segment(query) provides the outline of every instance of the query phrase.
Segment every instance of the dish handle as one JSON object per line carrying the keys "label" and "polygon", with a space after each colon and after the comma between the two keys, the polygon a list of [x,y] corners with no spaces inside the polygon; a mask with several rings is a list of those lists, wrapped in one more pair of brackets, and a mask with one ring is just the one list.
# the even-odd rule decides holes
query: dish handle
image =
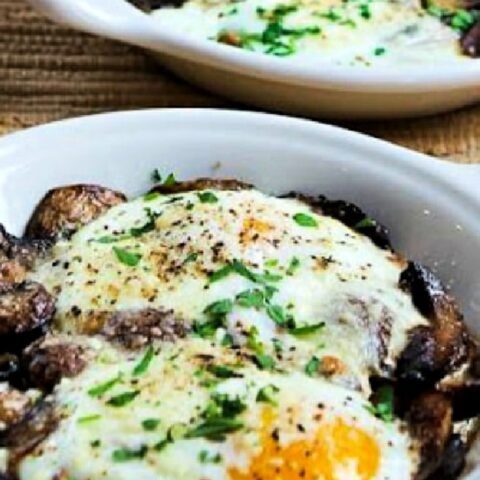
{"label": "dish handle", "polygon": [[158,36],[149,16],[125,0],[33,0],[29,0],[32,6],[55,22],[63,24],[79,30],[148,47],[154,38],[158,44]]}

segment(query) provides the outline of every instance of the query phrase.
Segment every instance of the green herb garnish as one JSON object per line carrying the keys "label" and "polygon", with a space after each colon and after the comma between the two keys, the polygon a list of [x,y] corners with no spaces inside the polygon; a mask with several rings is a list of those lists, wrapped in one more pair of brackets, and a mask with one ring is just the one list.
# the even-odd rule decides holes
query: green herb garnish
{"label": "green herb garnish", "polygon": [[367,410],[375,416],[379,418],[388,423],[392,422],[394,419],[394,394],[392,386],[383,386],[377,391],[376,395],[376,399],[375,403],[367,406]]}
{"label": "green herb garnish", "polygon": [[153,359],[155,354],[154,350],[152,346],[149,346],[144,355],[140,361],[134,368],[132,373],[134,376],[138,376],[143,374],[147,371],[150,364]]}
{"label": "green herb garnish", "polygon": [[233,302],[229,299],[223,299],[212,303],[204,309],[204,313],[211,315],[225,315],[231,312],[233,308]]}
{"label": "green herb garnish", "polygon": [[265,299],[264,294],[261,290],[257,289],[247,290],[240,293],[236,297],[236,303],[241,306],[247,308],[261,308],[264,304]]}
{"label": "green herb garnish", "polygon": [[262,370],[272,370],[275,366],[275,360],[270,355],[262,354],[258,354],[254,357],[256,365]]}
{"label": "green herb garnish", "polygon": [[218,198],[213,192],[207,191],[201,191],[203,192],[198,192],[197,195],[201,203],[216,203],[218,202]]}
{"label": "green herb garnish", "polygon": [[290,334],[297,336],[306,336],[317,332],[326,326],[324,322],[321,322],[316,324],[311,325],[307,325],[299,327],[291,328],[289,331]]}
{"label": "green herb garnish", "polygon": [[214,454],[210,454],[207,450],[201,450],[199,453],[198,458],[199,462],[203,464],[211,463],[216,464],[220,463],[222,459],[221,455],[218,453]]}
{"label": "green herb garnish", "polygon": [[122,462],[129,461],[137,459],[141,459],[144,458],[148,450],[147,446],[143,445],[138,449],[134,450],[125,448],[118,449],[113,451],[112,455],[112,459],[116,462]]}
{"label": "green herb garnish", "polygon": [[91,415],[85,416],[78,418],[78,423],[81,424],[85,424],[93,422],[99,420],[101,417],[101,415],[97,414],[93,414]]}
{"label": "green herb garnish", "polygon": [[273,405],[277,405],[277,402],[275,400],[275,394],[279,392],[279,388],[272,384],[270,384],[260,389],[257,394],[256,399],[257,402],[262,402],[269,403]]}
{"label": "green herb garnish", "polygon": [[298,269],[300,265],[300,261],[297,257],[293,257],[290,262],[288,267],[286,271],[286,274],[290,276],[294,274],[294,272]]}
{"label": "green herb garnish", "polygon": [[186,438],[198,438],[203,437],[214,440],[224,440],[226,434],[235,432],[243,427],[243,422],[230,418],[210,418],[196,427],[187,432]]}
{"label": "green herb garnish", "polygon": [[124,249],[114,246],[112,248],[118,260],[122,263],[128,266],[132,267],[136,266],[139,262],[142,256],[141,254],[137,253],[130,252]]}
{"label": "green herb garnish", "polygon": [[121,379],[122,377],[120,373],[118,376],[106,382],[93,387],[87,391],[88,395],[92,396],[93,397],[98,397],[106,393],[107,392],[117,384]]}
{"label": "green herb garnish", "polygon": [[377,226],[377,222],[373,219],[369,217],[366,217],[354,225],[354,229],[358,229],[375,227]]}
{"label": "green herb garnish", "polygon": [[313,356],[309,361],[306,366],[305,369],[306,374],[310,376],[315,376],[318,372],[320,364],[320,360],[315,356]]}
{"label": "green herb garnish", "polygon": [[144,430],[149,431],[153,431],[157,428],[160,423],[160,420],[152,418],[150,418],[142,421],[142,426]]}
{"label": "green herb garnish", "polygon": [[110,398],[107,402],[108,405],[115,407],[122,407],[130,403],[138,396],[140,392],[137,390],[133,391],[131,391],[125,392]]}
{"label": "green herb garnish", "polygon": [[206,370],[218,378],[224,379],[231,378],[240,378],[244,376],[233,369],[230,367],[222,365],[209,365]]}
{"label": "green herb garnish", "polygon": [[298,213],[293,216],[294,221],[299,225],[305,227],[316,227],[319,225],[318,224],[317,220],[313,217],[307,214],[303,213]]}

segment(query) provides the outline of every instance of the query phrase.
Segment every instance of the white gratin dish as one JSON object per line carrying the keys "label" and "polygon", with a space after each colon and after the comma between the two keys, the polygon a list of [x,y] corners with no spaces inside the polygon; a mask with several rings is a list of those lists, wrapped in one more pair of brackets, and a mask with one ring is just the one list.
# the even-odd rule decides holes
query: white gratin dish
{"label": "white gratin dish", "polygon": [[[390,228],[394,246],[411,258],[419,260],[434,268],[458,298],[466,315],[468,325],[476,335],[480,335],[480,189],[480,166],[450,164],[352,132],[312,122],[265,114],[195,109],[138,111],[100,115],[55,123],[6,136],[0,140],[0,221],[13,233],[20,234],[35,205],[49,188],[74,183],[95,183],[114,188],[133,196],[146,191],[151,185],[150,174],[156,167],[162,172],[174,172],[178,179],[192,179],[200,176],[233,177],[253,183],[266,192],[285,193],[293,190],[353,201]],[[470,468],[477,464],[480,453],[480,444],[477,457],[470,455]],[[463,476],[469,480],[480,478],[478,471]]]}
{"label": "white gratin dish", "polygon": [[31,4],[55,21],[85,31],[149,49],[167,67],[183,78],[214,93],[265,109],[313,117],[353,119],[394,118],[433,114],[480,101],[480,59],[449,64],[440,64],[429,67],[421,66],[375,67],[367,68],[314,65],[254,53],[209,41],[190,38],[174,28],[160,27],[155,20],[124,0],[32,0]]}

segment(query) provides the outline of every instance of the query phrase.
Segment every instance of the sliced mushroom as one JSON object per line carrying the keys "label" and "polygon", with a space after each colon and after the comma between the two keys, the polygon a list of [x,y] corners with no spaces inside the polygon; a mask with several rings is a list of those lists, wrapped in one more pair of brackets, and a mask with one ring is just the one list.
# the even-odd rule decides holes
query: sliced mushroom
{"label": "sliced mushroom", "polygon": [[96,185],[71,185],[50,190],[36,208],[26,228],[26,237],[38,239],[53,239],[64,236],[68,237],[80,227],[94,220],[107,210],[127,200],[124,194]]}
{"label": "sliced mushroom", "polygon": [[27,271],[32,268],[36,258],[44,255],[51,245],[50,242],[41,240],[30,240],[20,239],[8,233],[2,224],[0,224],[0,291],[7,289],[12,285],[21,283],[25,280]]}
{"label": "sliced mushroom", "polygon": [[451,403],[447,396],[439,392],[432,392],[422,393],[414,399],[406,416],[411,436],[419,442],[420,448],[421,462],[418,476],[418,480],[422,480],[427,478],[441,465],[444,452],[452,433],[452,408]]}
{"label": "sliced mushroom", "polygon": [[129,0],[133,5],[147,13],[149,13],[164,6],[176,6],[178,7],[185,3],[185,0]]}
{"label": "sliced mushroom", "polygon": [[192,181],[177,182],[170,184],[157,184],[151,191],[165,194],[180,193],[198,190],[219,190],[236,191],[249,189],[253,188],[252,185],[245,183],[235,179],[200,178]]}
{"label": "sliced mushroom", "polygon": [[286,196],[296,198],[304,202],[323,215],[331,217],[338,220],[347,226],[371,239],[374,244],[383,249],[391,250],[392,248],[389,236],[389,232],[387,228],[368,216],[364,211],[354,204],[340,200],[336,201],[330,200],[323,195],[316,197],[311,197],[293,192]]}
{"label": "sliced mushroom", "polygon": [[38,341],[27,347],[22,356],[22,360],[30,385],[40,389],[46,392],[50,392],[53,388],[63,377],[73,377],[80,373],[86,365],[87,361],[87,353],[85,347],[72,341],[69,341],[64,338],[51,336]]}
{"label": "sliced mushroom", "polygon": [[45,335],[55,310],[55,303],[54,299],[41,284],[34,282],[26,282],[0,294],[0,350],[4,352],[19,352],[29,344],[40,336]]}
{"label": "sliced mushroom", "polygon": [[189,330],[189,326],[182,320],[177,318],[171,310],[167,311],[148,308],[145,309],[114,312],[112,315],[108,316],[100,332],[105,337],[120,344],[127,349],[137,349],[156,340],[173,341],[178,338],[184,338],[187,334]]}
{"label": "sliced mushroom", "polygon": [[48,399],[43,399],[36,404],[24,415],[22,419],[12,425],[6,430],[0,433],[0,447],[9,449],[7,473],[15,478],[17,471],[18,464],[22,458],[34,450],[37,445],[56,429],[59,419],[58,413],[52,400]]}
{"label": "sliced mushroom", "polygon": [[459,435],[453,434],[449,439],[443,452],[439,463],[436,469],[428,478],[428,480],[453,480],[457,479],[464,468],[465,464],[465,458],[467,450],[466,446],[461,439]]}
{"label": "sliced mushroom", "polygon": [[476,58],[480,57],[480,21],[478,21],[468,32],[464,34],[461,40],[461,45],[463,52],[467,55],[471,57]]}
{"label": "sliced mushroom", "polygon": [[452,373],[463,364],[471,360],[474,352],[474,344],[464,325],[462,316],[454,299],[446,293],[445,289],[436,276],[426,268],[414,262],[410,262],[407,268],[402,272],[399,284],[402,289],[411,295],[414,305],[431,323],[427,326],[420,326],[411,331],[409,342],[399,358],[397,366],[397,375],[400,380],[409,382],[433,384],[443,377]]}
{"label": "sliced mushroom", "polygon": [[0,390],[0,431],[8,429],[12,425],[19,422],[26,414],[31,409],[33,402],[32,396],[24,392],[12,388],[6,384],[2,384]]}

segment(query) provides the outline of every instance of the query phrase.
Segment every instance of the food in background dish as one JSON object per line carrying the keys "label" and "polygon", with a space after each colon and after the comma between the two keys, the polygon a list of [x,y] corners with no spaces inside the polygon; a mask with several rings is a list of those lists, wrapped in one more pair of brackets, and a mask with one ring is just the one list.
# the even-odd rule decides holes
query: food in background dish
{"label": "food in background dish", "polygon": [[102,187],[81,185],[62,187],[49,192],[36,209],[21,240],[1,230],[2,276],[2,344],[0,415],[4,428],[0,437],[7,478],[26,480],[228,479],[232,480],[289,479],[376,480],[456,478],[462,469],[464,455],[475,432],[479,373],[477,346],[465,328],[459,308],[430,271],[392,251],[387,230],[356,207],[345,202],[293,194],[277,198],[236,180],[203,179],[178,183],[172,174],[163,180],[156,174],[157,187],[142,197],[128,201],[124,195]]}
{"label": "food in background dish", "polygon": [[292,58],[312,64],[323,64],[373,66],[393,66],[399,64],[409,64],[421,66],[464,61],[480,55],[480,5],[476,2],[445,8],[432,2],[424,3],[420,0],[304,0],[289,2],[274,0],[189,0],[182,2],[156,2],[145,0],[141,4],[158,22],[160,27],[173,28],[186,35],[201,39],[208,39],[247,50],[282,57]]}

